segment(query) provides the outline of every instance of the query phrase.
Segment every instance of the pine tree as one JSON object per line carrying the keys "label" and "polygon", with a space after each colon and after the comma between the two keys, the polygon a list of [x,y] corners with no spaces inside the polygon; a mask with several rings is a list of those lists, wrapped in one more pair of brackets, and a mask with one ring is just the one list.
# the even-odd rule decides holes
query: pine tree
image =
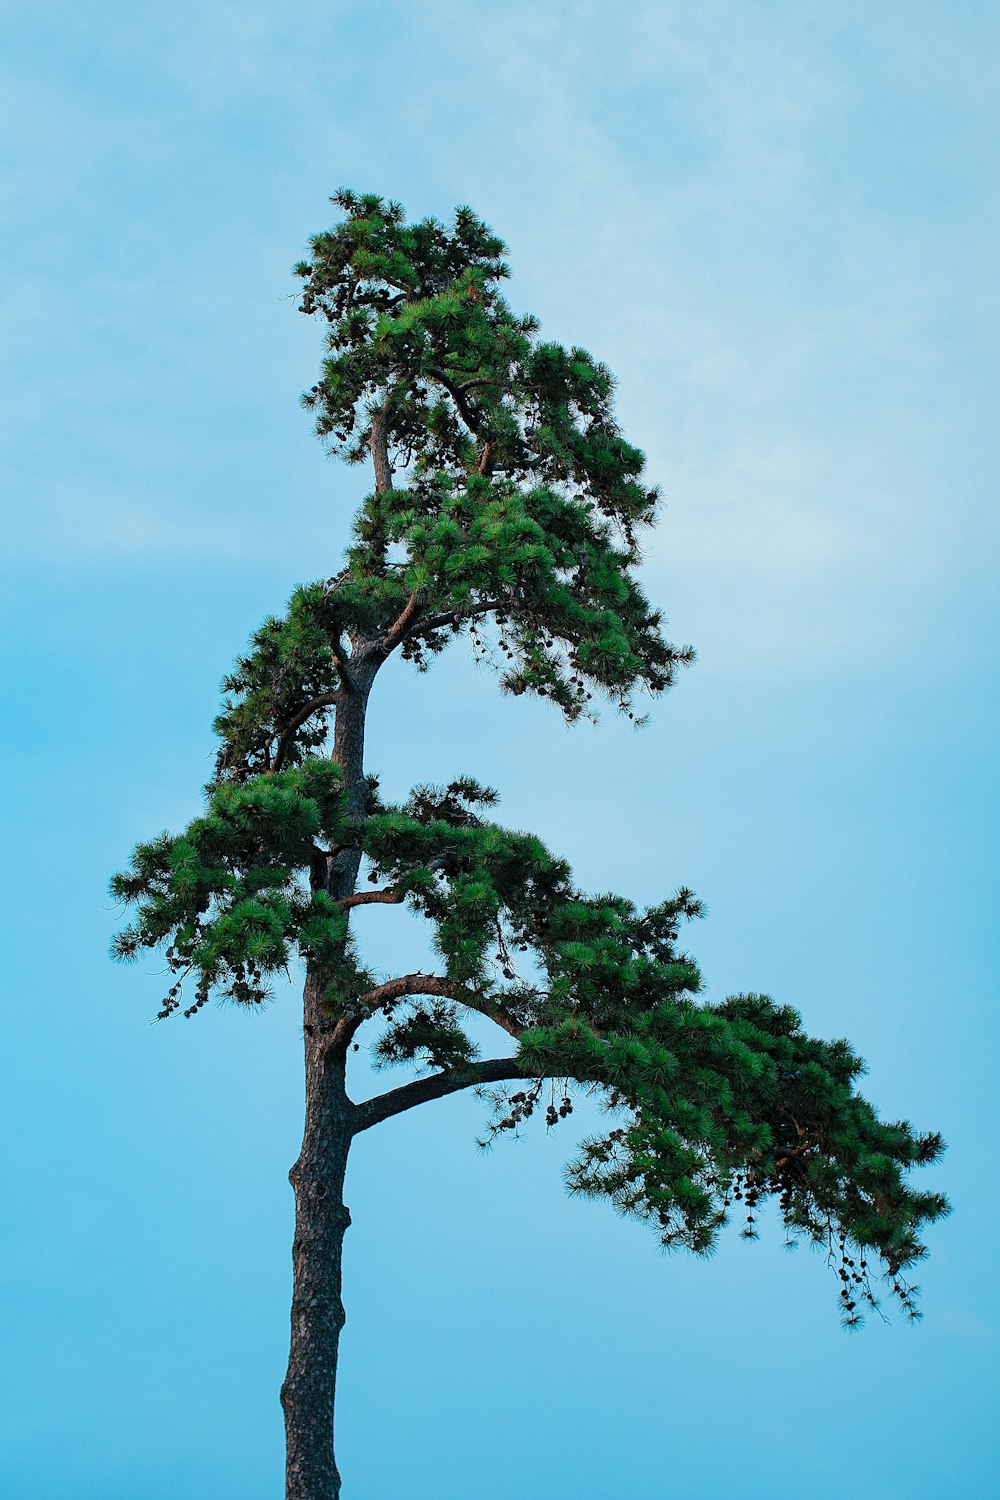
{"label": "pine tree", "polygon": [[[854,1086],[864,1066],[846,1042],[810,1038],[795,1011],[756,993],[705,1003],[698,968],[679,946],[681,925],[700,910],[687,888],[645,911],[618,894],[586,895],[541,840],[493,821],[496,794],[467,775],[389,805],[363,763],[367,703],[381,667],[397,652],[421,673],[451,641],[467,636],[475,656],[496,666],[502,691],[546,698],[571,723],[604,701],[634,719],[638,700],[666,692],[693,653],[670,645],[636,577],[639,537],[654,521],[658,495],[644,477],[644,456],[621,435],[612,411],[613,377],[584,350],[541,341],[535,318],[515,316],[501,294],[504,245],[469,208],[457,209],[453,224],[406,223],[401,205],[343,190],[333,199],[343,216],[298,266],[302,311],[326,325],[326,354],[319,380],[303,398],[330,450],[375,472],[340,572],[296,590],[283,617],[266,619],[224,683],[217,762],[202,814],[182,832],[139,845],[111,889],[137,916],[114,944],[121,959],[163,948],[173,978],[159,1014],[193,1016],[215,995],[257,1008],[297,958],[304,969],[305,1133],[291,1177],[296,1199],[291,1355],[281,1395],[286,1419],[288,1500],[334,1500],[341,1490],[333,1446],[333,1404],[340,1329],[345,1170],[353,1137],[394,1115],[461,1089],[485,1088],[491,1109],[484,1138],[567,1117],[581,1093],[605,1104],[611,1128],[582,1142],[566,1176],[571,1191],[606,1197],[621,1212],[649,1222],[662,1244],[707,1254],[734,1212],[752,1237],[759,1207],[774,1198],[789,1234],[820,1243],[836,1273],[843,1321],[856,1325],[885,1282],[910,1317],[918,1314],[908,1269],[925,1253],[919,1229],[948,1210],[944,1197],[910,1187],[908,1169],[939,1157],[941,1137],[882,1120]],[[432,925],[435,971],[382,976],[366,966],[349,933],[352,909],[374,903],[404,904]],[[416,1079],[359,1104],[347,1094],[347,1063],[362,1031],[373,1031],[377,1058],[419,1065]],[[480,1058],[468,1022],[478,1015],[505,1033],[498,1056]]]}

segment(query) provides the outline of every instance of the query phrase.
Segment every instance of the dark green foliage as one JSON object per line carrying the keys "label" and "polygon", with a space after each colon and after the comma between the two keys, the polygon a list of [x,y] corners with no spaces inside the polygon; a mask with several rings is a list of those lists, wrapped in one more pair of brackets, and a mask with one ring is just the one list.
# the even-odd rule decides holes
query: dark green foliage
{"label": "dark green foliage", "polygon": [[[664,1245],[709,1251],[735,1202],[744,1201],[751,1217],[768,1197],[777,1200],[789,1233],[807,1235],[847,1261],[850,1246],[858,1257],[844,1304],[848,1321],[857,1321],[859,1303],[874,1300],[866,1256],[880,1256],[910,1311],[910,1291],[900,1273],[923,1254],[918,1228],[947,1209],[940,1195],[913,1192],[904,1181],[906,1168],[934,1160],[942,1149],[938,1137],[916,1135],[907,1123],[883,1124],[853,1086],[864,1067],[845,1041],[825,1043],[803,1034],[797,1012],[761,996],[737,996],[715,1007],[695,1000],[702,983],[696,966],[677,946],[679,925],[700,910],[689,891],[643,913],[619,896],[589,898],[574,888],[568,867],[535,838],[482,819],[496,795],[466,777],[440,792],[420,787],[403,807],[385,807],[374,794],[361,829],[341,821],[335,767],[311,760],[302,767],[212,792],[208,813],[181,836],[138,848],[130,874],[116,878],[115,895],[139,903],[139,922],[118,941],[123,955],[165,942],[172,969],[194,973],[199,1001],[213,984],[247,1004],[261,1000],[266,976],[286,966],[294,949],[330,974],[331,1012],[359,1025],[378,1012],[389,1022],[374,1047],[383,1063],[414,1059],[438,1068],[461,1068],[477,1056],[463,1017],[481,1013],[516,1038],[524,1076],[560,1079],[604,1100],[615,1124],[605,1135],[585,1142],[567,1178],[574,1191],[607,1196],[619,1210],[651,1221]],[[379,986],[345,948],[346,916],[321,890],[310,894],[294,878],[308,874],[320,837],[334,846],[344,836],[361,842],[379,886],[431,921],[444,971],[400,992],[391,980]],[[500,1093],[490,1135],[523,1123],[525,1096]]]}
{"label": "dark green foliage", "polygon": [[342,193],[346,222],[313,242],[313,257],[298,269],[305,279],[302,308],[327,320],[330,353],[320,381],[304,399],[317,411],[317,429],[350,458],[373,457],[377,485],[359,507],[345,568],[332,579],[297,590],[283,619],[266,621],[224,685],[228,696],[215,726],[222,740],[218,774],[228,780],[294,763],[320,746],[348,665],[376,665],[396,648],[421,669],[458,634],[471,632],[478,657],[497,666],[504,690],[549,698],[571,722],[590,709],[598,693],[635,718],[635,694],[661,694],[694,653],[671,646],[636,577],[637,535],[655,519],[656,492],[642,480],[643,454],[623,439],[612,416],[612,377],[585,352],[537,342],[535,319],[515,319],[497,291],[503,246],[468,210],[459,210],[451,231],[431,221],[407,227],[397,206]]}
{"label": "dark green foliage", "polygon": [[196,996],[186,1015],[205,1005],[212,991],[243,1004],[256,1005],[267,997],[270,977],[286,971],[294,950],[327,965],[343,965],[347,935],[346,916],[322,889],[310,889],[306,875],[321,852],[316,840],[334,843],[344,836],[340,770],[332,761],[312,760],[298,768],[211,789],[205,813],[176,838],[166,834],[135,849],[130,868],[111,880],[113,897],[138,906],[138,920],[115,938],[114,951],[118,958],[133,959],[141,949],[164,948],[171,973],[176,976],[159,1014],[163,1019],[180,1007],[183,983],[190,975]]}
{"label": "dark green foliage", "polygon": [[322,380],[305,398],[316,411],[318,430],[355,460],[368,455],[373,428],[385,410],[390,441],[417,490],[444,474],[462,484],[473,474],[500,476],[518,483],[570,488],[628,534],[651,519],[656,493],[641,482],[642,454],[623,439],[611,415],[612,376],[585,351],[537,341],[537,319],[515,317],[497,288],[508,273],[500,258],[505,247],[466,207],[458,210],[451,230],[431,220],[408,226],[398,205],[342,193],[336,201],[348,212],[344,224],[313,239],[311,259],[296,268],[304,280],[302,311],[323,315],[330,329]]}
{"label": "dark green foliage", "polygon": [[[321,978],[331,1033],[346,1048],[367,1021],[383,1018],[373,1051],[381,1062],[415,1061],[474,1083],[477,1052],[468,1022],[478,1014],[514,1039],[520,1086],[498,1090],[487,1138],[522,1126],[540,1106],[543,1080],[554,1080],[545,1118],[551,1126],[571,1113],[574,1090],[596,1097],[609,1111],[608,1131],[584,1143],[567,1177],[572,1190],[605,1196],[621,1211],[650,1221],[664,1244],[707,1253],[738,1203],[751,1236],[764,1201],[774,1200],[788,1232],[824,1244],[838,1269],[845,1321],[856,1324],[863,1303],[877,1305],[871,1270],[880,1265],[907,1312],[916,1313],[904,1270],[924,1255],[919,1229],[948,1210],[944,1198],[909,1187],[908,1169],[937,1159],[943,1144],[902,1122],[885,1125],[855,1087],[863,1066],[846,1042],[809,1038],[796,1012],[755,994],[705,1003],[698,969],[678,945],[681,924],[701,911],[689,890],[644,912],[619,895],[586,896],[539,840],[489,821],[496,794],[467,777],[387,806],[350,753],[378,667],[396,650],[419,664],[463,630],[478,654],[502,656],[502,686],[550,698],[572,720],[599,688],[631,716],[634,693],[663,691],[690,653],[670,648],[634,576],[638,532],[653,519],[656,495],[642,480],[643,456],[622,438],[611,415],[612,377],[586,353],[539,342],[535,320],[515,317],[500,296],[503,244],[466,208],[448,229],[430,220],[407,226],[398,205],[342,192],[343,223],[315,239],[303,265],[303,311],[324,317],[330,330],[322,379],[307,396],[321,434],[350,459],[373,458],[377,488],[362,502],[344,569],[329,581],[297,590],[283,619],[266,621],[224,685],[217,780],[208,788],[206,812],[179,835],[140,845],[112,891],[139,911],[115,946],[121,958],[163,947],[174,979],[160,1015],[176,1010],[189,975],[197,1010],[213,991],[247,1005],[260,1004],[271,980],[297,958]],[[356,957],[347,929],[354,906],[401,902],[430,923],[439,970],[376,980]],[[361,861],[368,860],[371,890],[354,889]],[[332,716],[343,759],[327,758]]]}
{"label": "dark green foliage", "polygon": [[643,481],[643,454],[624,440],[613,417],[611,374],[583,350],[538,342],[536,319],[515,317],[499,293],[504,245],[467,209],[459,209],[450,230],[431,220],[408,226],[398,205],[343,192],[335,200],[348,214],[341,226],[313,239],[311,259],[297,268],[304,280],[302,309],[327,321],[329,354],[320,381],[304,398],[317,415],[317,431],[351,460],[373,456],[378,486],[361,506],[349,559],[350,582],[382,607],[387,624],[415,597],[420,610],[404,642],[404,653],[421,663],[456,631],[485,614],[498,616],[504,687],[551,696],[571,719],[584,710],[595,686],[627,707],[636,688],[661,693],[692,653],[669,646],[660,635],[660,621],[630,571],[639,557],[636,537],[655,518],[656,491]]}
{"label": "dark green foliage", "polygon": [[[227,695],[214,727],[224,745],[218,756],[218,773],[237,779],[274,769],[278,735],[283,729],[289,732],[282,759],[294,763],[318,748],[326,741],[333,698],[341,683],[336,647],[341,627],[341,613],[322,584],[296,590],[284,619],[268,618],[253,636],[251,653],[238,659],[234,671],[223,679],[222,689]],[[300,713],[320,698],[330,700],[314,708],[300,724]]]}

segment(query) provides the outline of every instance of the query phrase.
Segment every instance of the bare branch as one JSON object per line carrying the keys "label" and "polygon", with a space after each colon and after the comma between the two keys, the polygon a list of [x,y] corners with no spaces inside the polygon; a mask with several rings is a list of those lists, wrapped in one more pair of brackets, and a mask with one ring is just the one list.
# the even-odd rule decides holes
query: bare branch
{"label": "bare branch", "polygon": [[477,998],[462,986],[441,976],[418,972],[414,972],[390,980],[368,992],[360,998],[358,1003],[366,1012],[371,1013],[383,1006],[396,1000],[413,994],[438,995],[448,998],[461,999],[467,1003]]}
{"label": "bare branch", "polygon": [[354,1003],[349,1014],[342,1015],[331,1034],[330,1041],[334,1049],[346,1047],[362,1024],[381,1008],[410,995],[433,995],[453,1000],[475,1010],[499,1026],[515,1039],[519,1039],[522,1028],[504,1011],[499,1003],[481,996],[467,987],[438,975],[414,972],[388,981],[367,992]]}
{"label": "bare branch", "polygon": [[507,1057],[487,1060],[418,1079],[358,1105],[354,1128],[356,1133],[367,1129],[392,1116],[424,1103],[470,1087],[525,1077],[516,1058]]}
{"label": "bare branch", "polygon": [[362,891],[341,899],[338,904],[342,910],[349,910],[359,906],[373,904],[401,904],[405,899],[405,894],[390,888],[380,890]]}
{"label": "bare branch", "polygon": [[438,381],[451,396],[466,426],[483,444],[477,467],[478,474],[485,477],[491,473],[493,465],[493,445],[488,436],[484,436],[481,418],[473,409],[466,398],[466,392],[473,388],[500,384],[495,379],[478,377],[467,380],[459,384],[454,381],[443,371],[436,367],[429,367],[427,374]]}

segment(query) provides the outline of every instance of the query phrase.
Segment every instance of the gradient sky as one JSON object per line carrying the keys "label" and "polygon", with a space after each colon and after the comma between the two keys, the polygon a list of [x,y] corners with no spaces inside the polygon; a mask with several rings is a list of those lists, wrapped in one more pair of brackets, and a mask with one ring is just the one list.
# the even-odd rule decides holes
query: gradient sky
{"label": "gradient sky", "polygon": [[[1000,1486],[990,1421],[997,1376],[996,665],[997,86],[1000,14],[987,0],[533,3],[49,3],[39,0],[2,21],[4,534],[6,1058],[0,1490],[12,1500],[270,1500],[282,1492],[279,1386],[286,1358],[292,1200],[286,1177],[301,1131],[300,1020],[292,991],[259,1018],[221,1011],[150,1027],[164,983],[155,963],[120,971],[106,957],[117,918],[105,886],[136,840],[191,817],[210,766],[218,681],[254,626],[302,581],[334,571],[364,478],[325,459],[296,397],[315,377],[319,330],[295,312],[289,271],[341,183],[402,199],[414,217],[470,202],[510,243],[512,305],[539,314],[546,335],[586,346],[616,370],[625,433],[645,448],[668,505],[647,550],[646,587],[701,656],[639,734],[620,721],[568,731],[545,705],[502,700],[460,647],[421,681],[394,665],[373,703],[368,759],[390,794],[466,771],[500,788],[504,815],[573,860],[580,883],[650,902],[688,882],[710,908],[690,937],[713,996],[756,988],[799,1007],[816,1033],[849,1036],[871,1065],[866,1087],[885,1114],[944,1131],[950,1154],[926,1175],[953,1197],[955,1214],[931,1232],[922,1324],[840,1331],[832,1276],[806,1247],[788,1256],[773,1225],[751,1246],[732,1236],[710,1263],[660,1255],[649,1232],[563,1194],[566,1128],[476,1153],[477,1101],[445,1100],[361,1138],[351,1162],[339,1438],[346,1500],[843,1500],[992,1500]],[[372,959],[389,971],[421,950],[400,912],[363,912]]]}

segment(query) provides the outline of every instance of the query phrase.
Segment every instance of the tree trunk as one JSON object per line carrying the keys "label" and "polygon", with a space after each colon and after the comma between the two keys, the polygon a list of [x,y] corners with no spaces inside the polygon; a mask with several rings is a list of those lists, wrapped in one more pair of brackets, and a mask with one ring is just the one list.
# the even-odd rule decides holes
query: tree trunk
{"label": "tree trunk", "polygon": [[330,1046],[330,1022],[322,1001],[322,977],[310,971],[305,992],[306,1110],[302,1150],[289,1175],[295,1193],[296,1215],[293,1255],[294,1278],[289,1366],[281,1394],[287,1438],[286,1500],[338,1500],[341,1480],[334,1458],[334,1407],[339,1336],[345,1320],[341,1295],[343,1238],[351,1219],[342,1197],[355,1111],[345,1088],[346,1056]]}
{"label": "tree trunk", "polygon": [[[332,1037],[337,1011],[324,1000],[325,976],[311,968],[305,984],[304,1017],[306,1090],[304,1135],[301,1152],[289,1175],[296,1201],[290,1358],[281,1396],[286,1428],[286,1500],[338,1500],[341,1484],[334,1454],[334,1410],[339,1337],[346,1318],[341,1295],[343,1239],[351,1217],[342,1197],[349,1150],[356,1126],[356,1107],[346,1093],[346,1046],[333,1046]],[[381,659],[352,659],[345,674],[347,686],[335,716],[334,758],[342,768],[348,815],[360,821],[364,814],[366,787],[363,764],[366,705]],[[361,858],[360,845],[347,845],[313,871],[313,884],[340,900],[354,892]]]}

